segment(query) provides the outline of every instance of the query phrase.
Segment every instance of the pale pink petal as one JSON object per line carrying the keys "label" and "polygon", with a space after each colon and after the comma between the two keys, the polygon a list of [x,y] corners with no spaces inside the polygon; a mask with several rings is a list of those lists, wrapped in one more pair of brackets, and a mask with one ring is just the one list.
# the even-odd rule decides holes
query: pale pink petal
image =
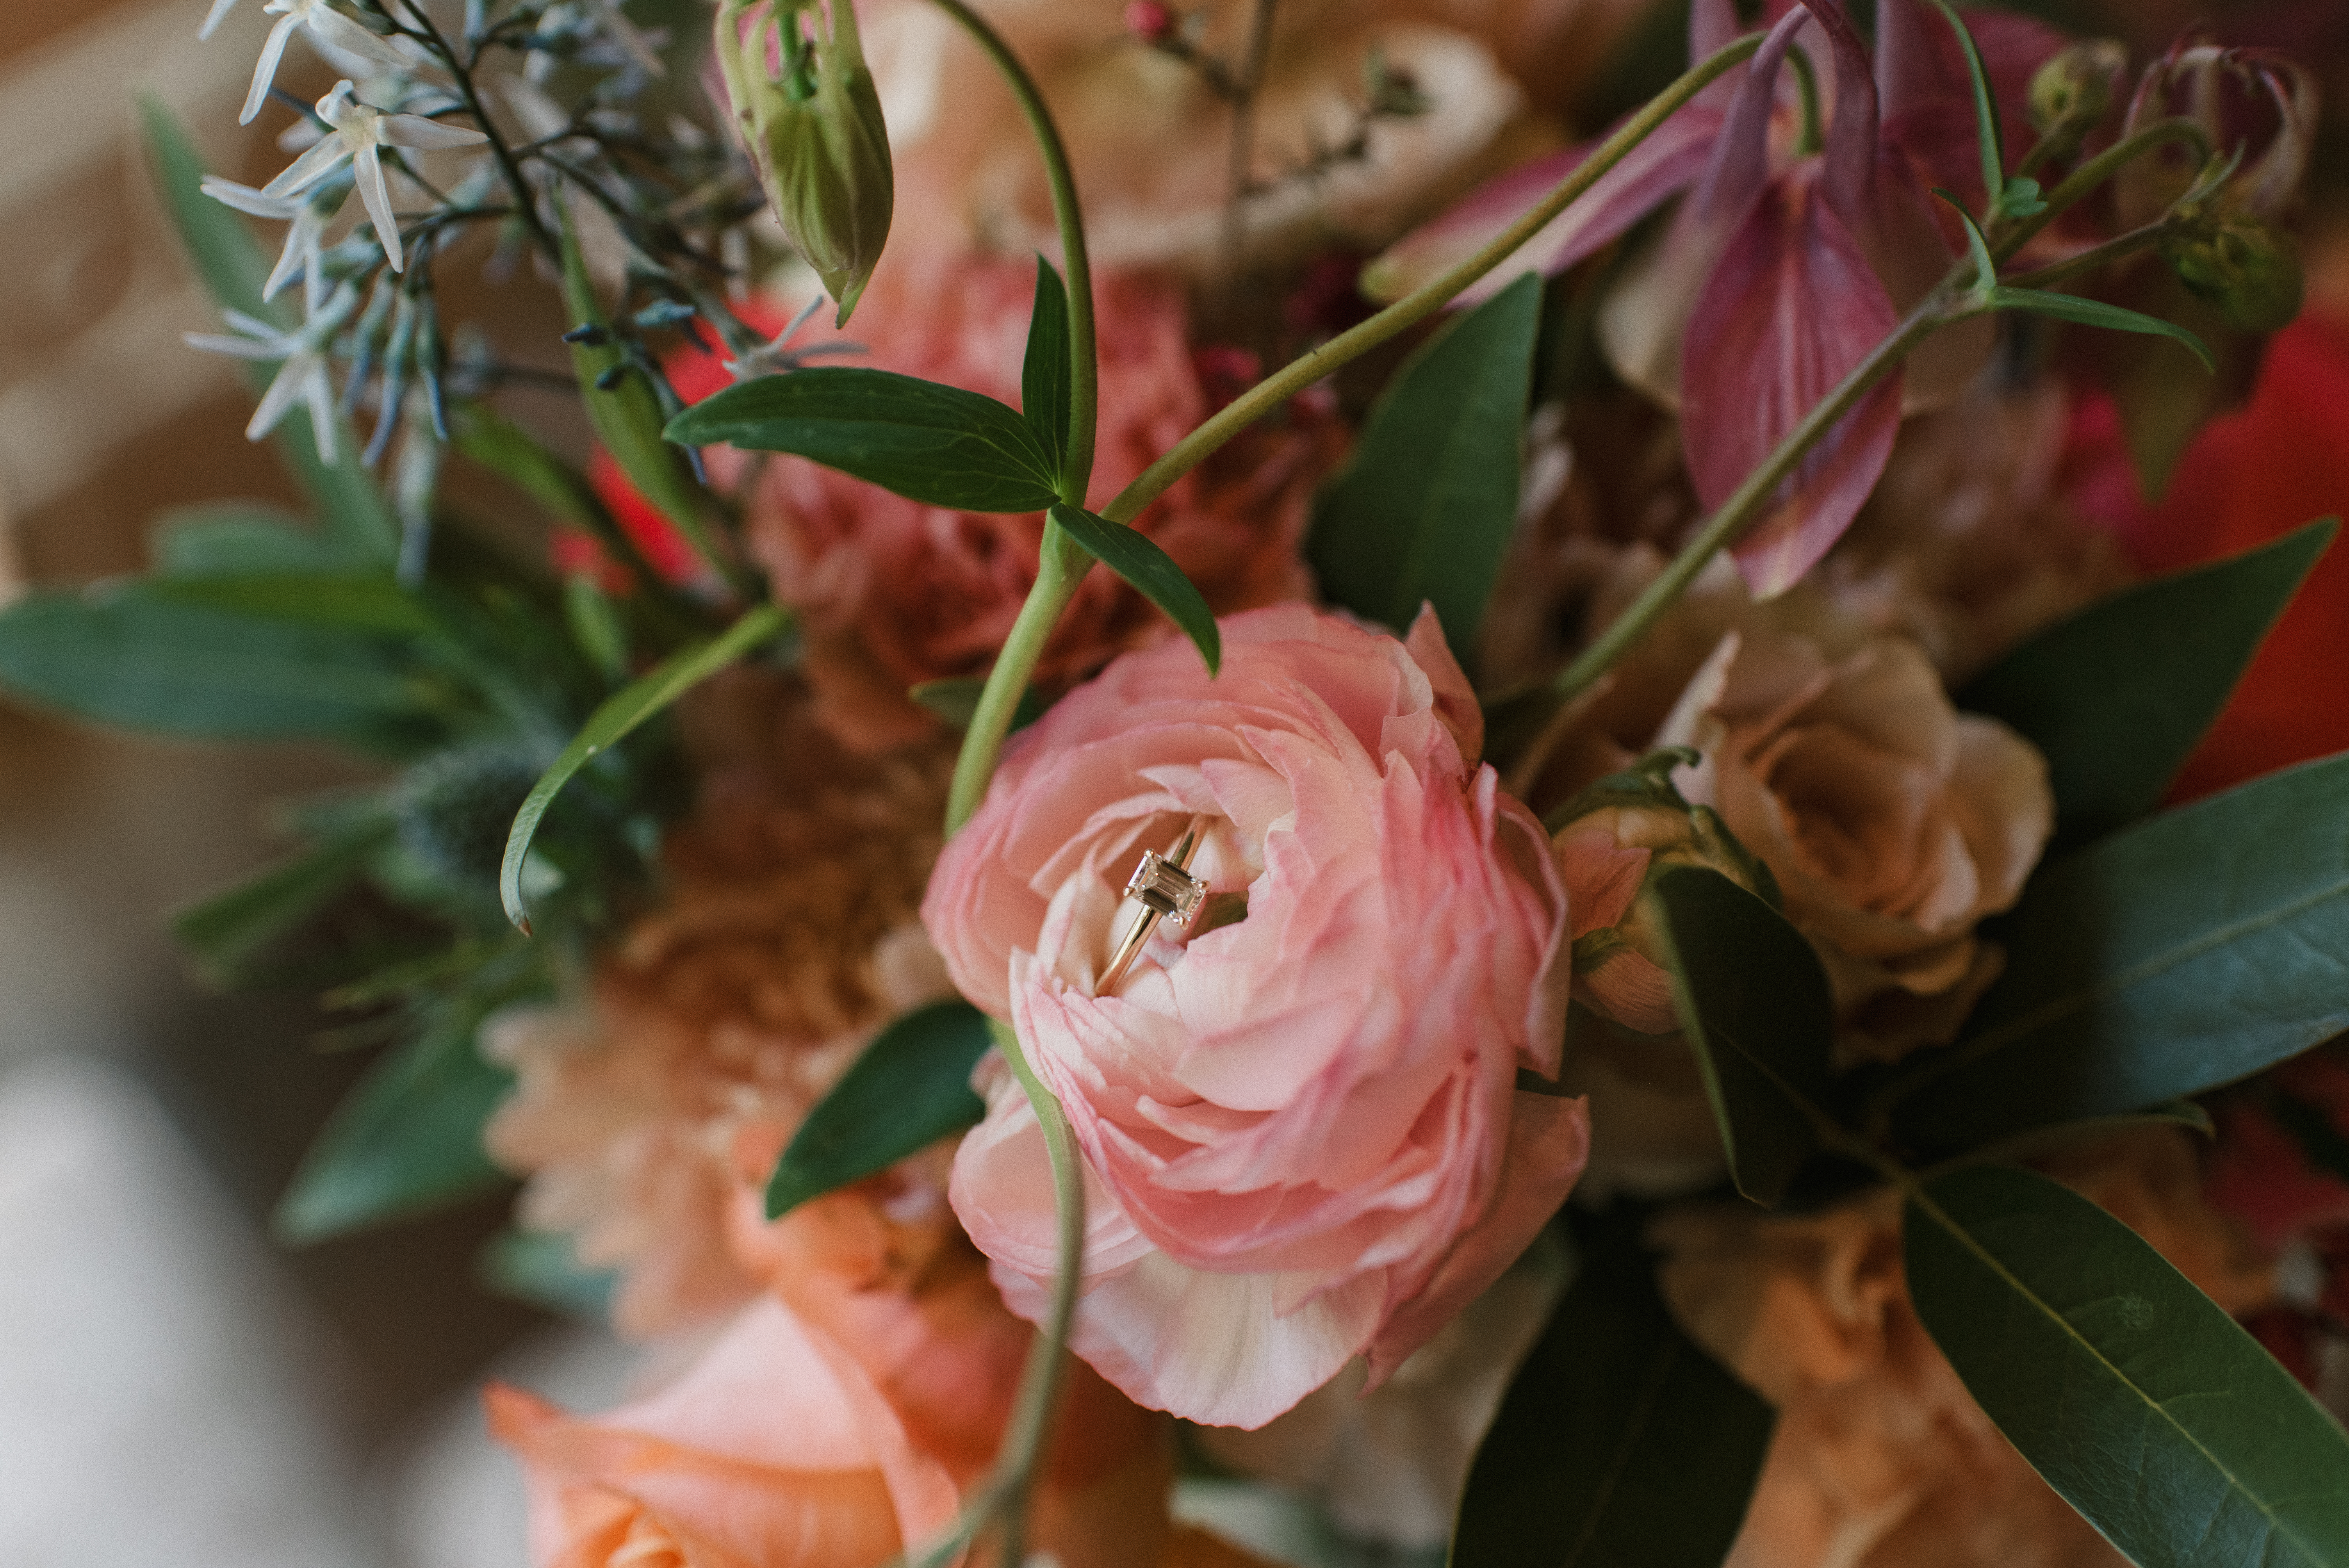
{"label": "pale pink petal", "polygon": [[[1721,505],[1809,412],[1898,325],[1892,304],[1856,239],[1823,200],[1813,181],[1776,181],[1746,215],[1692,310],[1682,352],[1683,438],[1698,493],[1709,509]],[[1886,378],[1811,451],[1733,552],[1757,599],[1772,597],[1793,585],[1845,531],[1868,495],[1888,459],[1900,417],[1898,373]]]}
{"label": "pale pink petal", "polygon": [[1485,725],[1482,708],[1473,686],[1450,649],[1433,603],[1423,603],[1404,642],[1415,661],[1426,674],[1432,686],[1435,716],[1457,742],[1464,763],[1472,769],[1481,758]]}
{"label": "pale pink petal", "polygon": [[1641,888],[1653,851],[1619,845],[1613,833],[1602,828],[1569,829],[1557,839],[1556,846],[1567,891],[1570,936],[1578,938],[1590,931],[1619,923]]}

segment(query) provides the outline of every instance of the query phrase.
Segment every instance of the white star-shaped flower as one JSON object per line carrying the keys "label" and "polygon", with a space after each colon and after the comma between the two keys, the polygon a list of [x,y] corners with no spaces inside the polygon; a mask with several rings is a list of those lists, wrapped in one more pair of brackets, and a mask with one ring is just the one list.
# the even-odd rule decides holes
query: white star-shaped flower
{"label": "white star-shaped flower", "polygon": [[386,112],[356,100],[354,84],[346,78],[316,104],[317,112],[328,128],[327,133],[263,189],[264,197],[293,197],[317,185],[347,162],[354,166],[357,186],[393,271],[403,270],[403,254],[398,223],[392,211],[378,150],[386,146],[431,150],[479,144],[488,139],[482,132],[447,126],[420,116]]}
{"label": "white star-shaped flower", "polygon": [[[316,41],[347,54],[400,69],[413,69],[415,63],[388,38],[377,36],[347,15],[332,9],[326,0],[268,0],[264,12],[281,16],[265,39],[240,118],[241,125],[254,120],[267,95],[291,35],[295,29],[307,27]],[[208,38],[237,1],[216,0],[198,36]]]}
{"label": "white star-shaped flower", "polygon": [[336,461],[336,415],[329,367],[331,340],[358,304],[357,291],[347,282],[322,305],[316,304],[317,285],[307,288],[313,307],[302,324],[287,329],[233,309],[223,310],[224,320],[239,335],[187,333],[182,338],[191,347],[254,361],[283,361],[247,427],[248,440],[260,441],[300,402],[307,402],[319,459],[328,464]]}
{"label": "white star-shaped flower", "polygon": [[325,230],[338,213],[347,194],[327,198],[317,195],[281,197],[213,175],[205,175],[200,184],[203,193],[233,208],[256,217],[291,223],[281,254],[264,287],[263,299],[273,299],[298,272],[306,278],[316,274]]}

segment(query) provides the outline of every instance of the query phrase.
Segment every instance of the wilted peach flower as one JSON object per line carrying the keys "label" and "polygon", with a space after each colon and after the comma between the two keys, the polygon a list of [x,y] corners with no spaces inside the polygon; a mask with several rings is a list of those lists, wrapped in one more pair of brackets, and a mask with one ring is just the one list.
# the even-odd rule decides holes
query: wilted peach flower
{"label": "wilted peach flower", "polygon": [[613,1315],[623,1333],[647,1336],[737,1306],[755,1287],[728,1254],[724,1227],[738,1187],[756,1186],[798,1122],[890,1016],[951,992],[914,917],[937,841],[949,752],[936,742],[876,758],[850,758],[812,721],[804,691],[772,676],[740,670],[710,683],[685,710],[703,767],[698,808],[667,843],[667,901],[628,929],[597,969],[592,1001],[567,1010],[510,1016],[492,1031],[491,1049],[516,1071],[518,1087],[485,1134],[492,1154],[527,1180],[518,1216],[530,1228],[572,1232],[583,1263],[623,1271]]}
{"label": "wilted peach flower", "polygon": [[[1252,196],[1244,205],[1251,260],[1288,261],[1308,245],[1376,246],[1478,176],[1550,144],[1553,136],[1521,124],[1524,96],[1510,71],[1526,67],[1544,81],[1591,69],[1631,10],[1618,0],[1296,0],[1278,8],[1254,113]],[[1070,148],[1094,253],[1107,263],[1207,270],[1218,263],[1230,189],[1231,104],[1205,70],[1151,46],[1148,33],[1183,44],[1233,75],[1246,68],[1252,6],[1231,0],[1169,6],[1164,27],[1130,29],[1122,0],[983,0],[978,6],[1035,76]],[[1011,256],[1052,250],[1052,209],[1029,130],[990,66],[945,15],[912,0],[867,5],[865,39],[890,123],[899,195],[899,241],[935,250],[982,245]],[[1372,64],[1408,79],[1423,112],[1376,119],[1362,157],[1327,163],[1317,179],[1297,177],[1319,149],[1343,142],[1358,122]]]}
{"label": "wilted peach flower", "polygon": [[[1583,1103],[1515,1088],[1520,1068],[1555,1076],[1562,1035],[1564,899],[1542,830],[1478,763],[1482,717],[1429,613],[1405,644],[1303,607],[1279,606],[1226,620],[1222,676],[1211,681],[1187,644],[1125,655],[1014,742],[982,808],[942,854],[923,915],[962,993],[1014,1025],[1035,1068],[1071,1116],[1092,1189],[1074,1348],[1138,1401],[1209,1424],[1260,1426],[1367,1352],[1376,1382],[1507,1266],[1570,1188],[1588,1144]],[[1041,1132],[1008,1073],[988,1083],[989,1118],[959,1151],[952,1199],[1014,1310],[1037,1317],[1054,1266],[1052,1209]],[[1168,848],[1195,815],[1205,826],[1194,870],[1217,903],[1182,936],[1161,928],[1118,993],[1096,998],[1092,988],[1123,928],[1118,888],[1141,850]]]}
{"label": "wilted peach flower", "polygon": [[[1660,1281],[1682,1326],[1780,1411],[1745,1524],[1727,1561],[1734,1568],[2119,1568],[2125,1560],[2035,1473],[1983,1414],[1925,1332],[1908,1299],[1900,1262],[1898,1200],[1888,1193],[1811,1217],[1782,1219],[1743,1207],[1688,1206],[1660,1216],[1652,1234],[1666,1254]],[[2086,1144],[2048,1163],[2050,1172],[2123,1219],[2230,1312],[2251,1309],[2271,1293],[2271,1273],[2200,1195],[2194,1148],[2175,1130],[2153,1130]]]}
{"label": "wilted peach flower", "polygon": [[[807,670],[825,721],[846,742],[868,749],[931,732],[934,721],[904,694],[918,682],[985,674],[1036,576],[1042,518],[955,512],[915,502],[808,461],[710,449],[712,482],[744,493],[750,549],[769,574],[777,597],[802,612]],[[1312,487],[1338,458],[1344,436],[1323,405],[1307,397],[1228,446],[1142,513],[1137,525],[1179,563],[1220,613],[1308,595],[1310,583],[1298,555]],[[858,309],[853,337],[871,351],[857,362],[978,391],[1017,406],[1035,263],[957,259],[926,277],[885,267]],[[1098,508],[1215,410],[1209,387],[1195,360],[1181,289],[1142,274],[1097,274],[1102,417],[1090,502]],[[1051,683],[1088,674],[1118,650],[1166,634],[1164,617],[1107,572],[1089,575],[1048,646],[1039,677]],[[805,340],[813,346],[844,340],[821,328]]]}
{"label": "wilted peach flower", "polygon": [[2053,830],[2053,799],[2044,762],[2034,748],[1998,720],[1956,713],[1924,652],[1906,637],[1875,635],[1837,657],[1809,639],[1757,626],[1725,637],[1655,739],[1659,745],[1692,745],[1703,760],[1679,777],[1689,799],[1714,806],[1745,849],[1768,865],[1784,894],[1786,912],[1819,950],[1838,1005],[1844,1054],[1893,1059],[1921,1044],[1948,1039],[2002,965],[1998,952],[1973,935],[1978,921],[2013,903]]}

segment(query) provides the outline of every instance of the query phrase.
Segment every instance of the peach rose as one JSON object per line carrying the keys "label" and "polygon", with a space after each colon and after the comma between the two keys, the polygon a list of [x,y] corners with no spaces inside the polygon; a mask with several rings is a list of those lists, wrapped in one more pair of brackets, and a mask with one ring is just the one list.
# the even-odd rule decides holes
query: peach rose
{"label": "peach rose", "polygon": [[[825,722],[846,742],[866,750],[931,733],[935,721],[905,696],[907,686],[932,679],[985,674],[1035,579],[1043,518],[957,512],[924,505],[802,459],[709,449],[712,483],[742,494],[749,549],[768,573],[777,597],[802,612],[806,667]],[[1136,524],[1183,567],[1219,613],[1307,596],[1311,583],[1298,555],[1312,487],[1338,459],[1345,437],[1325,403],[1308,397],[1236,440],[1143,511]],[[1035,263],[985,262],[958,256],[929,266],[882,270],[845,335],[817,326],[800,342],[814,346],[853,340],[869,351],[852,361],[978,391],[1017,406]],[[1181,289],[1144,275],[1096,274],[1101,423],[1090,503],[1100,506],[1215,411],[1209,386],[1195,360]],[[1120,649],[1166,635],[1165,619],[1106,571],[1088,576],[1050,644],[1039,676],[1049,683],[1081,677]]]}
{"label": "peach rose", "polygon": [[[1125,655],[1014,742],[981,810],[942,853],[922,914],[963,994],[1014,1025],[1038,1073],[1069,1109],[1092,1189],[1076,1350],[1137,1401],[1210,1424],[1260,1426],[1367,1351],[1376,1382],[1502,1271],[1561,1201],[1584,1162],[1588,1124],[1582,1102],[1516,1089],[1521,1067],[1554,1078],[1561,1051],[1566,900],[1539,827],[1478,762],[1482,717],[1429,612],[1404,643],[1301,607],[1277,606],[1225,622],[1223,674],[1211,681],[1186,644]],[[1008,1073],[988,1082],[989,1116],[957,1155],[952,1200],[1015,1311],[1037,1317],[1054,1266],[1052,1208],[1040,1130]],[[1221,907],[1183,934],[1161,928],[1117,995],[1091,995],[1123,924],[1118,890],[1142,848],[1166,848],[1195,815],[1206,824],[1193,870]]]}
{"label": "peach rose", "polygon": [[[1908,1300],[1900,1262],[1898,1200],[1889,1193],[1799,1220],[1707,1204],[1668,1211],[1653,1233],[1666,1254],[1660,1281],[1682,1326],[1781,1411],[1756,1491],[1727,1568],[2122,1568],[2123,1558],[2041,1480],[1981,1410],[1922,1327]],[[2272,1274],[2201,1195],[2194,1150],[2182,1133],[2167,1129],[2126,1134],[2064,1151],[2047,1171],[2123,1219],[2229,1311],[2243,1312],[2270,1298]]]}
{"label": "peach rose", "polygon": [[1812,940],[1826,966],[1845,1026],[1839,1047],[1846,1057],[1895,1059],[1919,1045],[1948,1039],[2001,966],[2000,954],[1973,934],[1982,917],[2012,907],[2052,831],[2054,805],[2044,758],[1998,720],[1956,713],[1923,650],[1904,636],[1875,635],[1837,657],[1807,638],[1757,624],[1725,638],[1655,738],[1658,745],[1693,745],[1704,760],[1676,776],[1690,800],[1715,807],[1745,849],[1768,865],[1783,891],[1786,913]]}

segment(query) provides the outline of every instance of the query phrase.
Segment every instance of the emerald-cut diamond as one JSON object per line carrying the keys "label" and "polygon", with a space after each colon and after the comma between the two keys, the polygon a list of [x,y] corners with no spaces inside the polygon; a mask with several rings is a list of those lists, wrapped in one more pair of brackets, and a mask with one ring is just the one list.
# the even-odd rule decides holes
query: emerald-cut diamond
{"label": "emerald-cut diamond", "polygon": [[1123,893],[1159,916],[1186,927],[1196,913],[1207,893],[1207,883],[1194,878],[1173,861],[1152,851],[1145,851]]}

